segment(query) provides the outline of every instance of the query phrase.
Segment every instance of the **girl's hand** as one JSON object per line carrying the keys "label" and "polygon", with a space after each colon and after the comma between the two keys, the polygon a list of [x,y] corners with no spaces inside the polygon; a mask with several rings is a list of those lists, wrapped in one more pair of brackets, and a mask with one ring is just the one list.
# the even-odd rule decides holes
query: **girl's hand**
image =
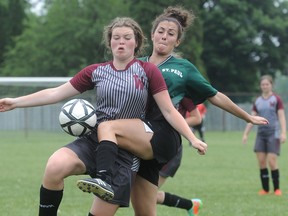
{"label": "girl's hand", "polygon": [[287,138],[286,133],[281,133],[280,140],[281,143],[285,143]]}
{"label": "girl's hand", "polygon": [[207,146],[208,148],[207,144],[202,141],[198,139],[196,139],[196,140],[192,142],[190,141],[192,145],[193,148],[197,149],[199,154],[201,155],[205,155],[207,150]]}
{"label": "girl's hand", "polygon": [[242,143],[244,144],[248,143],[247,142],[248,137],[245,133],[242,138]]}
{"label": "girl's hand", "polygon": [[269,124],[269,121],[266,119],[260,116],[256,116],[252,115],[250,117],[250,123],[254,124],[255,125],[265,125]]}
{"label": "girl's hand", "polygon": [[7,111],[12,110],[16,107],[14,107],[13,99],[11,98],[3,98],[5,99],[0,99],[0,112],[4,112]]}

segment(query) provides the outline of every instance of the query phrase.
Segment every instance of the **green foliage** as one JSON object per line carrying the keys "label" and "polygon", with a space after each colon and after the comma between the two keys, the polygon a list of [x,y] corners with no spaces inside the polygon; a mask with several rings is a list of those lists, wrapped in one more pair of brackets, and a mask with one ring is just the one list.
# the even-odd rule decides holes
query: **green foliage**
{"label": "green foliage", "polygon": [[25,13],[25,9],[27,5],[25,1],[21,0],[10,0],[4,1],[6,0],[0,2],[0,24],[1,22],[0,29],[0,65],[3,63],[4,59],[4,54],[9,47],[12,48],[14,47],[13,37],[14,37],[21,34],[23,30],[23,21],[26,17]]}
{"label": "green foliage", "polygon": [[[288,76],[281,75],[279,72],[276,76],[275,80],[274,78],[274,83],[273,88],[275,92],[275,93],[279,94],[284,102],[288,102],[288,90],[287,86],[288,80]],[[287,114],[286,113],[286,117],[288,117]],[[287,119],[288,121],[288,118]]]}
{"label": "green foliage", "polygon": [[[176,0],[155,1],[151,0],[107,0],[103,1],[97,0],[45,0],[45,10],[40,16],[28,12],[28,2],[17,0],[1,0],[0,5],[0,76],[72,76],[85,66],[93,63],[106,61],[111,58],[107,53],[102,41],[103,27],[112,19],[118,16],[131,16],[141,25],[148,39],[149,46],[146,53],[150,54],[152,49],[150,38],[150,32],[152,21],[168,6],[181,5],[187,9],[193,10],[197,17],[192,27],[186,34],[184,40],[176,51],[182,53],[183,57],[188,59],[195,64],[217,89],[226,93],[253,92],[258,90],[258,79],[260,75],[268,73],[274,75],[278,72],[287,75],[288,67],[287,53],[288,49],[288,18],[287,14],[288,1],[264,0],[250,1],[224,0],[218,1],[210,0],[198,1],[184,0],[180,1]],[[23,11],[27,11],[28,20],[23,17]],[[16,12],[10,14],[8,10]]]}
{"label": "green foliage", "polygon": [[[119,14],[110,6],[114,1],[110,0],[104,1],[100,1],[96,4],[91,0],[82,1],[74,0],[68,1],[56,0],[49,4],[47,15],[39,16],[31,15],[26,29],[22,35],[16,38],[16,47],[7,53],[2,75],[19,76],[72,76],[85,66],[96,62],[100,62],[104,61],[104,53],[105,49],[102,43],[102,34],[104,25]],[[121,6],[119,0],[117,9],[124,8],[125,4]]]}
{"label": "green foliage", "polygon": [[287,29],[288,17],[282,12],[285,7],[287,12],[287,2],[280,3],[276,7],[273,1],[265,0],[260,2],[252,1],[222,0],[224,1],[208,1],[203,5],[204,35],[204,48],[203,57],[209,78],[214,86],[221,91],[230,92],[235,92],[239,91],[246,92],[256,91],[259,76],[263,74],[270,74],[275,75],[278,70],[284,70],[287,65],[287,55],[283,56],[287,49]]}

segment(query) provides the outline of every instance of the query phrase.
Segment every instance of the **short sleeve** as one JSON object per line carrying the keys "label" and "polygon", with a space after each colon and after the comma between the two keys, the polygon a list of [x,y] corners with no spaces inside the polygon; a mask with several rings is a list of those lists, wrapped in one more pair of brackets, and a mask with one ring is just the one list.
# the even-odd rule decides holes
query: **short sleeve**
{"label": "short sleeve", "polygon": [[218,91],[206,80],[193,64],[188,61],[187,61],[185,66],[187,69],[187,75],[186,86],[187,92],[185,96],[192,99],[195,104],[199,104],[204,102],[207,98],[212,97],[216,95]]}

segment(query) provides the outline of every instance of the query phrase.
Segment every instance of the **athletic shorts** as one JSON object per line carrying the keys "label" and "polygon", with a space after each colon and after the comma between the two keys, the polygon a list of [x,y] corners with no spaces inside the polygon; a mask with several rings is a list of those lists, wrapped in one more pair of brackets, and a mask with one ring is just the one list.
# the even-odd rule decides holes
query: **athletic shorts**
{"label": "athletic shorts", "polygon": [[277,137],[274,131],[270,131],[272,132],[261,133],[257,133],[254,149],[254,153],[255,152],[274,153],[278,155],[280,155],[280,141],[279,137]]}
{"label": "athletic shorts", "polygon": [[174,177],[177,171],[180,166],[181,163],[183,150],[182,145],[181,145],[178,150],[177,154],[167,163],[163,166],[159,173],[159,175],[165,178],[170,177]]}
{"label": "athletic shorts", "polygon": [[154,133],[150,142],[153,150],[154,159],[149,161],[145,160],[141,160],[139,170],[137,174],[153,184],[158,186],[159,172],[163,166],[171,160],[177,153],[181,145],[181,136],[168,122],[164,120],[156,121],[152,121],[144,120],[144,122]]}
{"label": "athletic shorts", "polygon": [[[112,170],[113,175],[112,179],[112,183],[111,185],[114,191],[114,198],[108,202],[118,205],[122,207],[127,207],[129,206],[132,181],[132,171],[131,169],[133,161],[134,156],[130,153],[119,148],[118,155],[116,160],[115,165]],[[76,153],[80,160],[85,164],[86,168],[86,174],[90,175],[92,178],[96,178],[96,150],[98,145],[98,141],[96,131],[85,136],[79,138],[64,147],[67,147]]]}

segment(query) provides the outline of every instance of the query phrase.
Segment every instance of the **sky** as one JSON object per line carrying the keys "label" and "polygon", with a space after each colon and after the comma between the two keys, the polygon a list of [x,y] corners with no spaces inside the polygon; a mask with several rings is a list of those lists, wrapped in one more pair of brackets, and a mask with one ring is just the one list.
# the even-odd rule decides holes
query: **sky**
{"label": "sky", "polygon": [[31,11],[36,14],[39,15],[41,15],[42,11],[43,13],[42,9],[44,4],[44,1],[42,0],[29,0],[29,1],[32,6]]}

